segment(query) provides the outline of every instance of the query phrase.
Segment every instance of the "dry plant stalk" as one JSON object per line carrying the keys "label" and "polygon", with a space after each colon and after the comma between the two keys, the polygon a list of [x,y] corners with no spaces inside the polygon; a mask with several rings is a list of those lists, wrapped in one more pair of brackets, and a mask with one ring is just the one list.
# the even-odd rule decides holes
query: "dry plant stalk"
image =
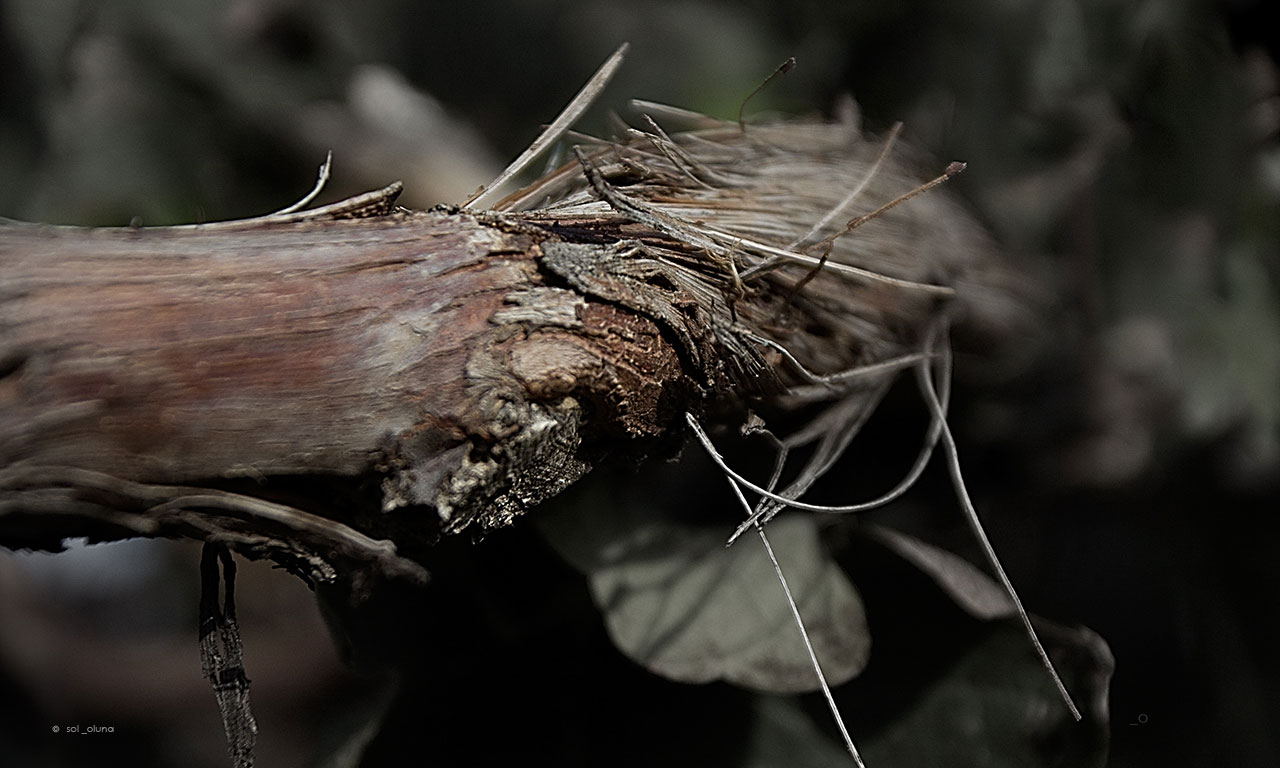
{"label": "dry plant stalk", "polygon": [[[926,327],[941,313],[1003,311],[1005,277],[975,225],[944,195],[925,195],[833,241],[826,267],[816,273],[823,241],[843,229],[842,221],[915,187],[917,175],[891,154],[872,175],[881,148],[849,116],[835,123],[799,122],[747,128],[719,122],[672,137],[655,126],[592,150],[486,212],[394,210],[396,186],[327,208],[215,225],[145,229],[89,229],[4,222],[0,236],[0,541],[55,551],[67,536],[182,535],[223,540],[250,557],[270,557],[315,581],[355,567],[422,575],[395,551],[429,544],[439,532],[502,525],[573,482],[607,453],[660,451],[684,434],[683,413],[712,411],[723,421],[748,408],[785,410],[824,401],[861,412],[871,407],[900,362],[916,359]],[[824,379],[823,375],[880,364],[859,377]]]}
{"label": "dry plant stalk", "polygon": [[[894,499],[917,478],[935,444],[943,438],[966,511],[1012,599],[1018,601],[989,548],[959,479],[955,445],[945,427],[946,376],[932,373],[939,335],[959,315],[973,328],[998,329],[1017,308],[1011,280],[978,226],[943,194],[906,201],[962,169],[957,163],[928,185],[895,145],[897,127],[882,141],[863,135],[851,104],[836,122],[801,121],[751,127],[643,103],[666,122],[690,121],[695,129],[672,135],[646,114],[646,129],[575,148],[576,160],[481,212],[449,207],[419,213],[394,207],[398,184],[320,209],[303,210],[329,175],[327,160],[316,189],[299,203],[260,219],[185,227],[102,229],[45,226],[0,220],[0,545],[57,551],[67,537],[189,536],[279,563],[314,584],[342,579],[358,588],[373,576],[424,580],[427,574],[415,559],[442,534],[501,526],[572,484],[608,454],[642,455],[675,450],[691,428],[724,470],[749,516],[733,537],[754,528],[773,557],[762,526],[786,506],[852,512]],[[934,420],[919,459],[907,477],[882,498],[841,508],[821,508],[796,501],[844,452],[901,369],[916,367]],[[752,483],[722,463],[701,420],[767,433],[777,449],[778,469],[767,488]],[[568,125],[619,64],[621,49],[513,168],[467,203],[477,207]],[[807,463],[785,488],[774,490],[790,449],[814,445]],[[780,440],[765,431],[756,411],[786,423],[792,414],[808,422]],[[742,495],[743,487],[762,495],[754,511]]]}

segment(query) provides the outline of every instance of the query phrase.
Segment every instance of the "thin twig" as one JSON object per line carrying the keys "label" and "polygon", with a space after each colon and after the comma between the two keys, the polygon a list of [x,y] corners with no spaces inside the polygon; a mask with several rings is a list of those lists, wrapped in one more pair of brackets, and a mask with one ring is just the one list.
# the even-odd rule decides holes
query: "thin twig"
{"label": "thin twig", "polygon": [[269,215],[270,216],[280,216],[290,214],[303,209],[313,201],[323,189],[330,177],[333,154],[331,149],[327,154],[326,159],[320,167],[317,180],[311,191],[301,199],[294,203]]}
{"label": "thin twig", "polygon": [[686,420],[710,457],[726,474],[746,488],[764,497],[793,508],[817,512],[844,513],[861,512],[881,506],[888,502],[878,499],[854,505],[832,506],[811,504],[774,493],[753,483],[729,467],[694,416],[686,411]]}
{"label": "thin twig", "polygon": [[[869,501],[851,505],[833,506],[811,504],[797,500],[790,493],[778,494],[753,483],[729,467],[695,417],[690,413],[686,413],[686,420],[711,459],[730,477],[744,487],[766,498],[787,507],[817,512],[838,513],[848,513],[861,512],[880,507],[898,498],[918,480],[938,438],[939,426],[932,424],[924,445],[911,470],[894,488],[882,495]],[[821,452],[821,466],[815,467],[815,473],[825,472],[843,450],[844,444],[834,450]],[[730,544],[744,532],[755,520],[750,520],[741,526],[730,539]]]}
{"label": "thin twig", "polygon": [[[888,390],[892,378],[886,376],[872,392],[847,397],[815,418],[814,422],[823,424],[818,444],[797,477],[779,494],[785,498],[796,499],[808,492],[814,483],[826,474],[862,430],[875,410],[875,405]],[[762,499],[753,518],[753,522],[766,523],[787,507],[774,501]],[[749,526],[743,524],[727,542],[725,546],[732,546],[736,540]],[[789,450],[791,446],[790,437],[785,444]],[[772,482],[767,490],[774,491]]]}
{"label": "thin twig", "polygon": [[[607,183],[596,166],[578,146],[574,151],[594,192],[619,213],[697,248],[703,249],[731,263],[734,251],[754,251],[760,254],[778,256],[784,260],[812,266],[821,263],[818,258],[769,245],[735,234],[719,230],[702,223],[695,225],[679,219],[650,205],[630,197]],[[944,296],[955,295],[952,287],[895,278],[848,264],[834,262],[826,265],[827,270],[843,275]],[[754,270],[748,270],[738,277],[740,282]]]}
{"label": "thin twig", "polygon": [[[902,128],[902,122],[897,122],[893,127],[874,163],[862,180],[839,204],[832,209],[803,236],[789,245],[788,250],[794,250],[803,245],[807,240],[850,206],[854,200],[870,182],[888,154]],[[814,266],[793,286],[779,309],[780,313],[789,307],[803,288],[817,276],[828,262],[834,240],[831,240],[823,251],[818,263]],[[887,206],[882,210],[888,210]]]}
{"label": "thin twig", "polygon": [[[146,510],[130,514],[158,525],[170,517],[185,519],[192,515],[221,518],[224,529],[227,516],[234,516],[250,523],[249,529],[257,531],[272,527],[282,528],[290,532],[290,539],[303,544],[306,550],[330,554],[335,552],[353,560],[376,564],[383,573],[421,583],[427,582],[427,572],[421,565],[398,554],[395,544],[389,540],[375,539],[341,522],[293,507],[223,490],[193,487],[139,483],[92,470],[70,467],[28,466],[18,464],[0,469],[0,490],[20,489],[26,486],[64,487],[70,489],[90,489],[133,501]],[[108,517],[104,515],[85,513],[95,517]],[[120,512],[110,512],[112,520]]]}
{"label": "thin twig", "polygon": [[737,116],[737,122],[741,131],[745,132],[746,128],[744,120],[744,112],[746,105],[775,79],[792,71],[796,65],[796,61],[795,57],[789,57],[770,74],[763,82],[754,89],[744,98],[740,104]]}
{"label": "thin twig", "polygon": [[713,190],[718,189],[701,177],[705,176],[723,187],[729,186],[728,180],[694,158],[668,135],[654,119],[647,114],[642,117],[652,129],[652,133],[639,132],[652,144],[679,170],[687,176],[696,184],[705,189]]}
{"label": "thin twig", "polygon": [[823,375],[811,372],[783,345],[769,338],[755,334],[739,326],[735,326],[734,330],[753,342],[766,346],[780,353],[798,374],[810,384],[831,386],[857,379],[867,378],[877,374],[901,370],[911,367],[925,357],[925,353],[911,353],[873,363],[858,366],[836,373]]}
{"label": "thin twig", "polygon": [[[841,237],[866,223],[879,217],[893,208],[913,198],[938,186],[965,169],[966,163],[952,162],[941,175],[902,194],[869,213],[858,216],[846,223],[844,229],[817,242],[813,246],[823,246],[823,254],[817,258],[806,255],[802,258],[792,249],[774,249],[774,257],[743,272],[742,279],[748,280],[779,267],[783,260],[811,264],[815,268],[799,282],[797,288],[802,286],[824,267],[834,271],[847,271],[850,266],[838,263],[829,263],[828,259],[836,241]],[[879,275],[879,279],[884,282],[895,283],[912,282],[898,280]],[[926,284],[913,283],[911,287],[920,288],[926,286],[936,289],[943,287]],[[949,289],[938,293],[955,293]]]}
{"label": "thin twig", "polygon": [[[848,750],[853,757],[857,768],[865,768],[865,764],[848,731],[820,664],[804,623],[785,576],[768,539],[762,527],[757,524],[756,528],[784,592],[795,622],[798,628],[827,703]],[[752,509],[737,484],[730,480],[730,485],[743,508],[750,515]]]}
{"label": "thin twig", "polygon": [[387,214],[393,210],[395,201],[403,190],[403,182],[396,181],[380,189],[367,192],[317,208],[283,213],[276,213],[258,217],[208,223],[168,226],[163,229],[171,231],[225,231],[251,229],[267,224],[279,224],[331,219],[364,218]]}
{"label": "thin twig", "polygon": [[[841,262],[829,262],[824,267],[829,271],[848,276],[944,296],[952,296],[955,292],[952,287],[896,278]],[[820,258],[759,242],[702,224],[699,229],[719,241],[737,243],[740,247],[771,256],[777,256],[783,261],[812,266],[821,264]],[[743,272],[740,278],[744,281],[756,276],[761,272],[758,265]]]}
{"label": "thin twig", "polygon": [[598,168],[580,147],[575,146],[573,150],[593,191],[617,212],[639,223],[643,224],[697,248],[707,251],[724,259],[731,258],[731,254],[711,238],[701,235],[701,231],[673,216],[625,195],[606,181]]}
{"label": "thin twig", "polygon": [[[911,469],[893,488],[875,500],[878,505],[886,504],[905,494],[918,480],[932,456],[940,435],[943,421],[932,417],[929,429]],[[837,459],[841,456],[856,433],[856,431],[841,439],[838,445],[828,446],[829,440],[824,439],[823,443],[811,459],[810,464],[797,482],[791,487],[798,488],[802,479],[807,481],[799,492],[782,494],[792,498],[796,497],[830,469]],[[949,404],[951,363],[950,356],[946,355],[939,361],[940,373],[941,402],[944,418]],[[934,357],[933,347],[940,325],[935,323],[928,331],[923,346],[924,351],[917,356],[921,363]],[[770,522],[784,507],[774,502],[758,521],[762,524]],[[741,527],[729,541],[730,545],[746,528]],[[871,409],[867,408],[867,415],[858,417],[865,421]]]}
{"label": "thin twig", "polygon": [[917,380],[922,394],[925,398],[934,417],[942,426],[942,436],[948,467],[958,499],[961,503],[968,524],[979,544],[987,561],[1014,605],[1029,638],[1041,662],[1051,677],[1061,697],[1075,720],[1080,721],[1082,717],[1071,696],[1048,656],[1012,583],[1005,572],[983,527],[967,490],[959,461],[957,445],[945,421],[945,414],[934,387],[927,362],[921,364],[917,369]]}
{"label": "thin twig", "polygon": [[628,103],[629,107],[643,113],[647,113],[662,118],[685,121],[698,128],[713,128],[725,125],[725,121],[707,115],[696,111],[657,102],[641,99],[631,99]]}
{"label": "thin twig", "polygon": [[825,239],[818,243],[832,243],[839,238],[868,222],[879,217],[891,209],[942,184],[965,169],[967,165],[962,162],[951,162],[941,175],[897,197],[874,210],[850,220],[842,231]]}
{"label": "thin twig", "polygon": [[804,247],[812,237],[823,230],[832,221],[845,212],[869,185],[878,172],[897,140],[903,127],[903,122],[897,122],[891,128],[875,160],[861,180],[838,204],[833,207],[803,235],[792,242],[787,247],[792,250]]}
{"label": "thin twig", "polygon": [[552,144],[579,118],[601,93],[620,65],[630,44],[623,43],[611,55],[555,119],[495,180],[472,195],[461,207],[468,209],[479,207],[489,200],[511,179],[522,171],[539,155]]}
{"label": "thin twig", "polygon": [[[799,477],[779,496],[793,500],[804,492],[819,478],[826,473],[842,454],[874,410],[859,400],[849,403],[843,402],[814,420],[823,423],[822,443],[813,455]],[[939,438],[941,425],[934,419],[915,461],[907,474],[889,491],[871,502],[865,502],[867,509],[889,503],[902,495],[914,485],[927,465]],[[903,367],[906,360],[923,361],[931,358],[936,326],[927,335],[923,352],[892,359],[878,364],[852,369],[851,374],[879,371],[895,371]],[[766,524],[783,509],[797,504],[770,500],[754,512],[750,518],[737,528],[726,544],[730,546],[755,523]],[[942,399],[944,414],[950,397],[950,361],[948,357],[940,363],[945,373],[941,378]],[[833,415],[841,410],[852,410],[852,418]],[[794,443],[800,445],[817,438],[810,437]],[[774,491],[772,482],[766,490]],[[885,381],[881,391],[888,385]]]}

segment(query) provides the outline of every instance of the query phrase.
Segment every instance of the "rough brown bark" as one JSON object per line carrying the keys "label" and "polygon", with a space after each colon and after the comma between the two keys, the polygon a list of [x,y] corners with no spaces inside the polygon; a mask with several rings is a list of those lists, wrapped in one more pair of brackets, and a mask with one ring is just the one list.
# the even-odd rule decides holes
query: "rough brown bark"
{"label": "rough brown bark", "polygon": [[[439,532],[501,525],[575,481],[607,452],[647,450],[681,432],[682,414],[719,402],[730,412],[799,406],[842,397],[863,384],[820,382],[814,377],[915,352],[924,328],[950,305],[1001,318],[1004,286],[974,226],[943,196],[922,197],[835,241],[825,270],[783,262],[768,270],[772,248],[818,257],[846,220],[911,188],[913,176],[897,161],[871,172],[880,145],[863,138],[854,125],[804,123],[743,131],[725,126],[673,139],[658,131],[584,157],[488,212],[390,210],[394,189],[331,209],[220,225],[149,229],[89,229],[0,222],[0,544],[56,549],[65,536],[185,535],[225,541],[250,556],[269,556],[312,580],[329,580],[346,567],[367,567],[421,578],[420,567],[396,553],[428,544]],[[808,237],[810,228],[868,176],[872,182],[853,208]],[[832,270],[840,265],[882,273],[889,279]]]}

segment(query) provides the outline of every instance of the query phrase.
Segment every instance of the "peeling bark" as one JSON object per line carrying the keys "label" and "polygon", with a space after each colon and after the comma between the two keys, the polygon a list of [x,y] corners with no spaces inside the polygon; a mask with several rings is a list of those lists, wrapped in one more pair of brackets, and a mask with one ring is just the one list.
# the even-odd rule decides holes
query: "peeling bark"
{"label": "peeling bark", "polygon": [[[419,552],[441,533],[503,525],[574,482],[605,454],[678,446],[683,413],[716,405],[721,415],[831,401],[867,384],[819,382],[818,376],[911,353],[928,323],[942,311],[966,310],[980,326],[997,327],[1009,317],[1008,279],[976,227],[945,195],[929,194],[833,241],[844,221],[913,187],[918,177],[897,160],[876,172],[857,203],[816,234],[808,230],[868,176],[879,147],[849,124],[789,123],[742,132],[730,125],[686,135],[638,134],[629,144],[605,146],[485,212],[390,210],[394,188],[328,209],[221,225],[148,229],[89,229],[0,222],[0,545],[57,549],[65,536],[183,535],[225,541],[249,556],[269,556],[312,581],[330,579],[347,567],[422,577],[421,568],[400,554]],[[775,252],[800,253],[815,262],[831,241],[825,269],[780,260]]]}

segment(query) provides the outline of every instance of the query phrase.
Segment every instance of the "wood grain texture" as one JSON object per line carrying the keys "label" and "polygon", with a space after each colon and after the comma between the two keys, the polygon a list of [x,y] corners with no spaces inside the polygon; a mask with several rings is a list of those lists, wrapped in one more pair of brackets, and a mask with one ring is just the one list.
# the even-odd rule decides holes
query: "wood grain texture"
{"label": "wood grain texture", "polygon": [[[605,454],[678,447],[684,411],[791,408],[845,398],[861,384],[819,382],[815,377],[912,353],[939,312],[965,311],[982,326],[1002,323],[1005,276],[974,224],[945,195],[929,194],[839,239],[848,189],[868,181],[864,211],[912,187],[913,174],[902,163],[871,173],[879,146],[848,122],[787,124],[744,132],[730,126],[674,137],[658,132],[598,149],[485,212],[391,210],[392,189],[328,209],[219,225],[148,229],[92,229],[0,222],[0,544],[57,549],[63,536],[181,535],[225,540],[247,555],[272,557],[314,582],[355,566],[422,575],[399,551],[421,552],[441,533],[503,525],[574,482]],[[821,271],[776,256],[815,261],[825,247],[834,266]],[[813,224],[834,211],[828,231],[812,232]]]}

